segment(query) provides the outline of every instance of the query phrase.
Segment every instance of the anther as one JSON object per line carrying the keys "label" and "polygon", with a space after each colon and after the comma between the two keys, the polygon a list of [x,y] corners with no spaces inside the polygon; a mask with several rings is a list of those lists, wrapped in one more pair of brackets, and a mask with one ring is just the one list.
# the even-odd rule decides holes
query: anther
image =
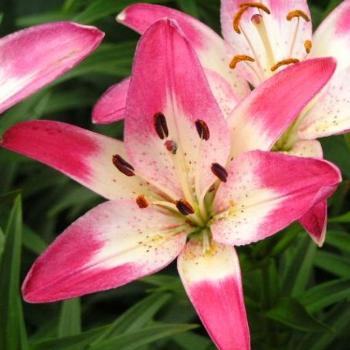
{"label": "anther", "polygon": [[237,55],[235,56],[234,56],[230,63],[229,67],[232,69],[235,69],[238,63],[246,61],[253,62],[255,62],[255,60],[251,57],[247,55]]}
{"label": "anther", "polygon": [[306,22],[310,22],[310,18],[309,17],[304,11],[300,10],[293,10],[288,13],[286,18],[287,18],[288,21],[290,21],[294,18],[303,18]]}
{"label": "anther", "polygon": [[186,216],[189,215],[194,214],[194,210],[191,205],[190,203],[189,203],[185,200],[180,200],[176,202],[176,206],[180,213]]}
{"label": "anther", "polygon": [[240,8],[235,15],[233,21],[233,29],[234,29],[236,33],[241,34],[240,23],[242,17],[245,12],[250,8],[256,8],[261,10],[268,14],[270,14],[271,13],[268,7],[260,3],[256,2],[249,2],[245,3],[241,3]]}
{"label": "anther", "polygon": [[125,175],[130,177],[135,175],[133,166],[131,165],[123,159],[120,155],[117,154],[113,156],[112,161],[116,168]]}
{"label": "anther", "polygon": [[244,3],[240,4],[240,7],[243,8],[257,8],[261,10],[262,10],[268,14],[270,14],[271,13],[268,7],[263,4],[259,2],[246,2],[248,3]]}
{"label": "anther", "polygon": [[166,119],[163,113],[159,112],[154,115],[154,125],[156,132],[161,140],[165,138],[168,137],[169,133],[167,125]]}
{"label": "anther", "polygon": [[171,140],[167,140],[164,144],[167,150],[171,153],[175,155],[177,151],[178,147],[176,142]]}
{"label": "anther", "polygon": [[149,205],[148,201],[146,199],[143,195],[139,195],[136,200],[136,202],[138,206],[140,209],[144,209],[148,207]]}
{"label": "anther", "polygon": [[271,69],[272,72],[276,71],[276,70],[285,65],[287,65],[294,64],[299,62],[299,59],[294,58],[290,58],[281,61],[272,66]]}
{"label": "anther", "polygon": [[218,177],[222,182],[227,182],[228,174],[225,168],[219,164],[217,163],[213,163],[211,167],[211,169],[214,175]]}
{"label": "anther", "polygon": [[205,121],[198,119],[195,123],[195,124],[198,134],[200,138],[206,140],[206,141],[209,140],[210,136],[210,132],[208,126]]}
{"label": "anther", "polygon": [[311,40],[307,40],[304,42],[304,46],[307,54],[309,54],[311,52],[312,46],[312,42]]}

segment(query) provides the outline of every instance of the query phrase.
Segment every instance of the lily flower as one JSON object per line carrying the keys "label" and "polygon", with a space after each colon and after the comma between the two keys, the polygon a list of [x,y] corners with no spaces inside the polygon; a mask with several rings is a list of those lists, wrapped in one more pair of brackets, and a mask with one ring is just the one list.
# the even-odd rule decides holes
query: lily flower
{"label": "lily flower", "polygon": [[0,113],[42,88],[67,71],[71,69],[98,47],[104,36],[104,33],[94,27],[80,25],[76,23],[68,22],[55,22],[31,27],[8,35],[0,39]]}
{"label": "lily flower", "polygon": [[331,195],[341,180],[338,168],[323,160],[296,157],[276,152],[252,151],[237,148],[240,127],[252,133],[249,143],[262,150],[269,149],[296,116],[332,76],[336,65],[332,59],[316,59],[296,65],[278,74],[253,92],[241,105],[240,111],[232,121],[226,121],[208,84],[202,67],[191,45],[174,20],[164,19],[152,25],[141,38],[136,51],[126,105],[124,143],[65,123],[39,120],[20,123],[9,129],[3,136],[2,147],[36,159],[60,171],[108,199],[84,215],[66,229],[36,261],[28,273],[22,288],[24,300],[34,303],[51,302],[118,287],[164,268],[178,257],[178,270],[186,291],[199,316],[216,346],[222,350],[250,350],[250,339],[238,258],[234,247],[259,241],[273,235],[300,217],[315,204]]}
{"label": "lily flower", "polygon": [[[271,149],[299,156],[323,158],[322,146],[317,139],[326,136],[344,133],[350,131],[349,95],[348,82],[350,78],[349,62],[348,58],[350,33],[350,0],[345,0],[324,21],[313,36],[310,12],[306,0],[291,1],[277,0],[252,1],[240,0],[221,0],[221,20],[223,39],[207,26],[191,16],[163,6],[146,4],[134,4],[123,10],[117,17],[117,21],[142,34],[153,23],[161,18],[172,18],[177,21],[196,51],[203,67],[213,92],[224,114],[229,118],[240,101],[250,93],[247,81],[255,87],[287,66],[308,58],[332,56],[338,60],[337,71],[322,93],[299,115],[286,132]],[[130,79],[126,77],[124,81],[111,87],[101,98],[96,105],[93,112],[93,122],[105,124],[123,119],[125,110],[125,102]],[[318,246],[323,245],[326,236],[327,220],[327,202],[320,202],[299,221]]]}

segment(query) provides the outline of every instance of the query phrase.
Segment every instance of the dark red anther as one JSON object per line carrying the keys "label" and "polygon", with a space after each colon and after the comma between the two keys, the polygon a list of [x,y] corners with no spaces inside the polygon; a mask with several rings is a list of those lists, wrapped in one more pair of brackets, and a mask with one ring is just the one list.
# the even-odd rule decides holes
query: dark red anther
{"label": "dark red anther", "polygon": [[139,195],[136,200],[136,202],[139,207],[139,208],[144,209],[148,207],[149,205],[148,201],[146,199],[143,195]]}
{"label": "dark red anther", "polygon": [[154,125],[156,132],[160,139],[165,139],[167,136],[168,138],[169,133],[167,125],[166,119],[163,113],[159,112],[154,115]]}
{"label": "dark red anther", "polygon": [[217,163],[213,163],[211,167],[211,169],[215,176],[216,176],[223,182],[227,182],[228,174],[225,168],[219,164]]}
{"label": "dark red anther", "polygon": [[117,155],[114,155],[112,159],[113,163],[117,168],[117,169],[125,175],[130,177],[135,175],[133,166],[124,160],[120,155],[116,154]]}
{"label": "dark red anther", "polygon": [[177,143],[171,140],[167,140],[164,144],[167,150],[173,154],[175,155],[177,151]]}
{"label": "dark red anther", "polygon": [[197,120],[195,123],[196,128],[200,138],[206,140],[206,141],[209,140],[210,136],[210,132],[208,127],[205,121],[201,120]]}
{"label": "dark red anther", "polygon": [[186,216],[189,215],[194,214],[194,210],[191,205],[190,203],[189,203],[185,200],[180,200],[176,202],[176,206],[180,213]]}

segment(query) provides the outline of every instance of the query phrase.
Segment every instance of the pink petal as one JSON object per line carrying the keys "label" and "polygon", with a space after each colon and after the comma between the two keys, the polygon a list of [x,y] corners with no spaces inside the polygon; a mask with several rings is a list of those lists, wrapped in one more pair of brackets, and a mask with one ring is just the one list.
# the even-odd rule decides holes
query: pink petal
{"label": "pink petal", "polygon": [[92,114],[92,119],[94,123],[99,124],[108,124],[124,119],[126,100],[130,82],[130,78],[126,78],[120,82],[110,87],[102,96],[98,101],[94,107]]}
{"label": "pink petal", "polygon": [[0,113],[13,105],[51,82],[56,78],[71,69],[98,47],[105,34],[94,27],[84,26],[70,22],[58,22],[35,26],[30,28],[13,33],[0,39]]}
{"label": "pink petal", "polygon": [[117,21],[123,24],[142,34],[155,22],[166,17],[176,20],[182,30],[196,52],[203,67],[213,70],[225,79],[229,81],[235,91],[235,95],[241,98],[249,94],[250,90],[248,84],[243,80],[237,78],[236,74],[229,69],[229,65],[231,57],[227,55],[227,47],[223,40],[210,28],[196,19],[179,11],[159,5],[144,4],[140,3],[129,6],[117,16]]}
{"label": "pink petal", "polygon": [[4,148],[37,160],[56,169],[103,196],[110,199],[129,198],[137,198],[138,195],[148,193],[149,187],[137,177],[129,177],[123,174],[114,166],[112,161],[113,155],[117,154],[126,159],[124,147],[122,142],[91,132],[75,126],[59,122],[39,120],[41,121],[30,121],[16,124],[3,135],[0,145]]}
{"label": "pink petal", "polygon": [[315,205],[329,197],[335,190],[341,179],[340,171],[332,164],[322,160],[289,156],[278,153],[254,151],[244,154],[233,160],[228,167],[228,181],[221,185],[216,196],[214,206],[215,210],[218,214],[213,219],[212,231],[215,240],[223,244],[244,245],[261,240],[276,233],[304,215]]}
{"label": "pink petal", "polygon": [[[195,187],[197,194],[201,194],[216,180],[210,169],[213,163],[225,164],[229,150],[229,130],[206,80],[203,71],[195,54],[187,40],[179,31],[175,23],[171,20],[161,20],[153,25],[143,36],[137,49],[128,96],[125,127],[125,136],[127,152],[132,163],[139,172],[150,182],[160,187],[174,199],[183,198],[185,192]],[[155,120],[157,113],[164,113],[169,133],[168,137],[161,138],[157,132]],[[196,123],[199,119],[206,124],[210,132],[210,136],[208,140],[201,139],[196,129]],[[169,143],[175,145],[173,153],[168,147]]]}
{"label": "pink petal", "polygon": [[23,295],[26,301],[35,303],[50,302],[66,299],[118,287],[144,276],[155,272],[163,268],[176,258],[184,246],[186,237],[181,226],[182,222],[174,217],[166,215],[152,208],[139,209],[135,203],[130,201],[113,201],[103,203],[86,214],[65,230],[36,261],[27,275],[22,288]]}
{"label": "pink petal", "polygon": [[197,312],[208,332],[218,349],[223,350],[250,350],[250,338],[249,329],[244,302],[240,269],[237,255],[233,247],[226,246],[213,243],[210,251],[203,253],[203,247],[199,241],[190,241],[179,257],[178,262],[178,268],[183,284],[190,299]]}
{"label": "pink petal", "polygon": [[235,94],[234,90],[228,81],[221,76],[216,72],[206,68],[205,73],[212,92],[224,116],[227,120],[231,117],[240,100]]}
{"label": "pink petal", "polygon": [[328,56],[334,56],[337,60],[339,72],[349,67],[350,65],[348,57],[350,53],[350,1],[342,1],[340,5],[321,23],[314,36],[312,54],[313,57]]}
{"label": "pink petal", "polygon": [[[299,221],[299,222],[309,234],[314,241],[321,247],[324,242],[326,234],[327,222],[327,201],[323,200],[308,211]],[[306,140],[302,141],[298,141],[294,144],[292,149],[287,154],[302,157],[318,158],[321,159],[323,158],[323,152],[322,147],[319,141],[315,140]]]}
{"label": "pink petal", "polygon": [[[289,1],[281,0],[266,0],[263,2],[258,2],[268,7],[271,13],[267,14],[263,11],[256,9],[249,9],[242,16],[240,21],[241,33],[239,34],[233,29],[233,21],[241,7],[239,5],[250,2],[243,0],[221,0],[221,20],[222,32],[225,39],[231,46],[232,55],[247,55],[255,59],[255,62],[247,64],[242,62],[237,66],[237,70],[255,86],[273,74],[271,67],[278,62],[290,58],[295,58],[301,60],[306,56],[306,51],[304,45],[304,41],[312,39],[312,24],[302,19],[299,20],[299,28],[296,32],[298,19],[287,20],[288,13],[295,10],[300,10],[310,17],[310,12],[308,8],[306,0]],[[265,45],[259,32],[251,19],[256,15],[261,15],[266,29],[269,44]],[[267,47],[271,47],[272,57],[268,55]],[[251,68],[252,67],[257,73],[255,75]]]}
{"label": "pink petal", "polygon": [[344,70],[337,70],[335,74],[326,87],[322,94],[318,97],[310,111],[305,115],[299,127],[299,132],[298,134],[300,138],[312,140],[318,138],[346,133],[350,131],[350,100],[349,96],[350,80],[350,67]]}
{"label": "pink petal", "polygon": [[292,148],[288,153],[290,155],[302,157],[317,158],[323,159],[323,152],[322,147],[319,141],[315,140],[300,140],[295,143]]}
{"label": "pink petal", "polygon": [[234,155],[251,150],[269,150],[283,133],[299,115],[303,109],[330,79],[336,67],[335,61],[330,58],[309,60],[295,65],[284,70],[265,82],[252,92],[250,96],[243,101],[236,109],[229,121],[232,128],[232,151]]}
{"label": "pink petal", "polygon": [[319,247],[323,245],[326,237],[327,223],[327,201],[323,200],[317,204],[302,217],[299,221],[300,223]]}

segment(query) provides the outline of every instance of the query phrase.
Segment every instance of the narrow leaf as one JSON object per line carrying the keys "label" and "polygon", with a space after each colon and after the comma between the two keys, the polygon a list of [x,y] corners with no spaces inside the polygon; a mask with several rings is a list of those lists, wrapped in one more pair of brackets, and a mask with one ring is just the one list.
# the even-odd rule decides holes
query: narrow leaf
{"label": "narrow leaf", "polygon": [[58,336],[61,337],[76,335],[81,332],[81,316],[80,299],[78,298],[65,301],[62,304],[59,322],[58,329]]}
{"label": "narrow leaf", "polygon": [[290,298],[283,298],[277,305],[266,313],[267,317],[278,322],[287,326],[290,328],[304,332],[323,332],[328,329],[320,322],[316,319],[306,310],[304,306],[300,304],[297,300]]}
{"label": "narrow leaf", "polygon": [[21,246],[22,222],[21,198],[18,196],[15,201],[9,217],[8,223],[5,234],[5,244],[0,269],[0,349],[13,350],[26,347],[26,337],[24,333],[22,308],[19,290]]}

